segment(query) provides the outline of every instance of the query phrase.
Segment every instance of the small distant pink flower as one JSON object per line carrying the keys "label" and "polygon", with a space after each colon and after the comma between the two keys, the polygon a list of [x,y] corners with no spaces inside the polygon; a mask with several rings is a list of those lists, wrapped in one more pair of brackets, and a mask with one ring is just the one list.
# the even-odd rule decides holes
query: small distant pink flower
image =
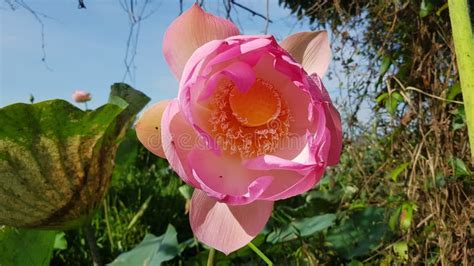
{"label": "small distant pink flower", "polygon": [[342,143],[341,120],[321,80],[330,63],[331,55],[327,33],[322,31],[295,33],[279,43],[271,35],[242,35],[233,23],[205,12],[198,5],[194,5],[171,24],[164,37],[163,50],[166,61],[179,82],[179,91],[176,99],[155,104],[143,114],[136,126],[137,135],[143,145],[158,156],[165,157],[182,180],[195,188],[189,212],[191,227],[198,240],[227,254],[247,245],[263,228],[270,217],[274,201],[281,200],[306,192],[319,182],[327,166],[338,164]]}
{"label": "small distant pink flower", "polygon": [[88,92],[83,91],[79,90],[77,90],[73,93],[72,97],[75,102],[79,103],[83,103],[87,102],[91,100],[91,94]]}

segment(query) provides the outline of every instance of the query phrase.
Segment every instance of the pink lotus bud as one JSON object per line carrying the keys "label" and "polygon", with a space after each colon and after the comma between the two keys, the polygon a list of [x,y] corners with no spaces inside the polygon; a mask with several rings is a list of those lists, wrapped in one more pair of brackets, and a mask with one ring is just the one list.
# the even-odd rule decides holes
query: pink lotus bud
{"label": "pink lotus bud", "polygon": [[74,101],[78,103],[82,103],[87,102],[91,100],[91,94],[88,92],[83,91],[79,90],[77,90],[73,93],[72,97]]}

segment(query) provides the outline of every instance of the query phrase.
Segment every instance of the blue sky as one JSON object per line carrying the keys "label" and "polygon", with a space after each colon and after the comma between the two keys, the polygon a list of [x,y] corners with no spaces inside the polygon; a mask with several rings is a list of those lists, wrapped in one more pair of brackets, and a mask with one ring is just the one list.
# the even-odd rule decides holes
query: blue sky
{"label": "blue sky", "polygon": [[[47,69],[41,61],[42,55],[40,26],[33,16],[24,9],[10,10],[2,2],[0,12],[0,50],[0,107],[17,102],[28,102],[30,93],[34,95],[36,102],[56,98],[70,100],[73,90],[80,89],[92,92],[93,99],[88,106],[94,108],[106,103],[111,83],[122,81],[125,70],[124,57],[129,24],[127,15],[116,0],[85,1],[87,9],[77,9],[77,0],[25,0],[33,9],[44,13],[52,18],[44,18],[47,62],[51,70]],[[175,97],[177,92],[177,83],[168,68],[162,54],[162,38],[167,26],[179,15],[179,0],[155,0],[150,7],[156,11],[152,16],[142,22],[140,37],[135,63],[137,67],[134,80],[124,80],[129,84],[142,91],[152,98],[152,102]],[[269,33],[280,39],[289,34],[310,29],[307,21],[298,22],[290,11],[279,6],[277,0],[271,0],[270,5],[270,17],[274,22],[269,25]],[[244,34],[262,34],[266,21],[236,7],[231,16]],[[206,10],[224,16],[224,7],[221,0],[206,0],[204,6]],[[238,2],[265,14],[265,1],[242,0]],[[185,9],[191,6],[194,2],[184,0]]]}

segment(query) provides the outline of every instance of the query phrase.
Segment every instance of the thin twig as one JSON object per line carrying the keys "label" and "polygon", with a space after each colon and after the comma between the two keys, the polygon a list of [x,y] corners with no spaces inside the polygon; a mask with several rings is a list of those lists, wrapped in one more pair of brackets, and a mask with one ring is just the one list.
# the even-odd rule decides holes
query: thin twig
{"label": "thin twig", "polygon": [[125,56],[123,60],[125,67],[125,72],[123,76],[122,80],[125,81],[127,77],[130,78],[130,81],[134,82],[135,78],[133,71],[136,68],[135,63],[135,58],[137,54],[141,23],[143,21],[155,13],[156,10],[152,10],[146,13],[147,9],[154,0],[144,0],[142,6],[139,5],[137,0],[121,0],[120,4],[125,12],[128,14],[129,20],[129,33],[127,39],[126,45]]}
{"label": "thin twig", "polygon": [[447,102],[449,102],[459,104],[464,104],[464,102],[454,100],[450,100],[445,98],[425,92],[420,89],[410,86],[407,87],[403,86],[401,82],[396,77],[392,76],[393,79],[399,84],[403,91],[404,90],[408,90],[415,91],[419,93],[423,94],[432,98]]}
{"label": "thin twig", "polygon": [[264,34],[267,34],[268,32],[269,25],[270,19],[270,17],[269,12],[270,14],[269,5],[269,0],[266,0],[266,20],[264,28]]}
{"label": "thin twig", "polygon": [[[231,0],[230,2],[234,5],[235,5],[251,13],[252,15],[260,17],[266,20],[267,20],[267,17],[247,7],[239,3],[235,2],[235,0]],[[273,23],[273,21],[269,19],[268,20],[269,23]]]}
{"label": "thin twig", "polygon": [[33,9],[26,3],[22,0],[13,0],[15,1],[6,0],[6,1],[10,6],[12,10],[16,10],[15,9],[13,2],[28,11],[35,19],[40,25],[41,31],[41,44],[42,56],[41,60],[46,68],[47,70],[52,71],[52,70],[47,63],[46,58],[46,52],[45,31],[45,26],[42,17],[45,18],[52,18],[47,15],[43,13],[36,11]]}

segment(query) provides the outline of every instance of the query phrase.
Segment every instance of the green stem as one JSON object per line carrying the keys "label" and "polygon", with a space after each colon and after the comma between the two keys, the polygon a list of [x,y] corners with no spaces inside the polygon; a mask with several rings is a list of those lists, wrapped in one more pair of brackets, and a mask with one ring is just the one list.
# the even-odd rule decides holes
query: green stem
{"label": "green stem", "polygon": [[468,2],[467,0],[449,0],[449,11],[457,62],[458,69],[463,97],[464,106],[466,114],[468,132],[470,143],[472,159],[474,163],[474,74],[474,41],[471,23],[470,20]]}
{"label": "green stem", "polygon": [[266,265],[273,266],[273,262],[261,251],[252,243],[251,242],[247,245],[266,263],[268,264]]}
{"label": "green stem", "polygon": [[207,266],[212,266],[214,264],[215,250],[214,248],[211,248],[209,252],[207,263]]}
{"label": "green stem", "polygon": [[95,235],[95,231],[93,227],[91,225],[91,221],[87,221],[83,227],[83,231],[85,235],[86,240],[89,246],[91,252],[91,256],[93,261],[93,265],[96,266],[103,266],[102,260],[96,240]]}

